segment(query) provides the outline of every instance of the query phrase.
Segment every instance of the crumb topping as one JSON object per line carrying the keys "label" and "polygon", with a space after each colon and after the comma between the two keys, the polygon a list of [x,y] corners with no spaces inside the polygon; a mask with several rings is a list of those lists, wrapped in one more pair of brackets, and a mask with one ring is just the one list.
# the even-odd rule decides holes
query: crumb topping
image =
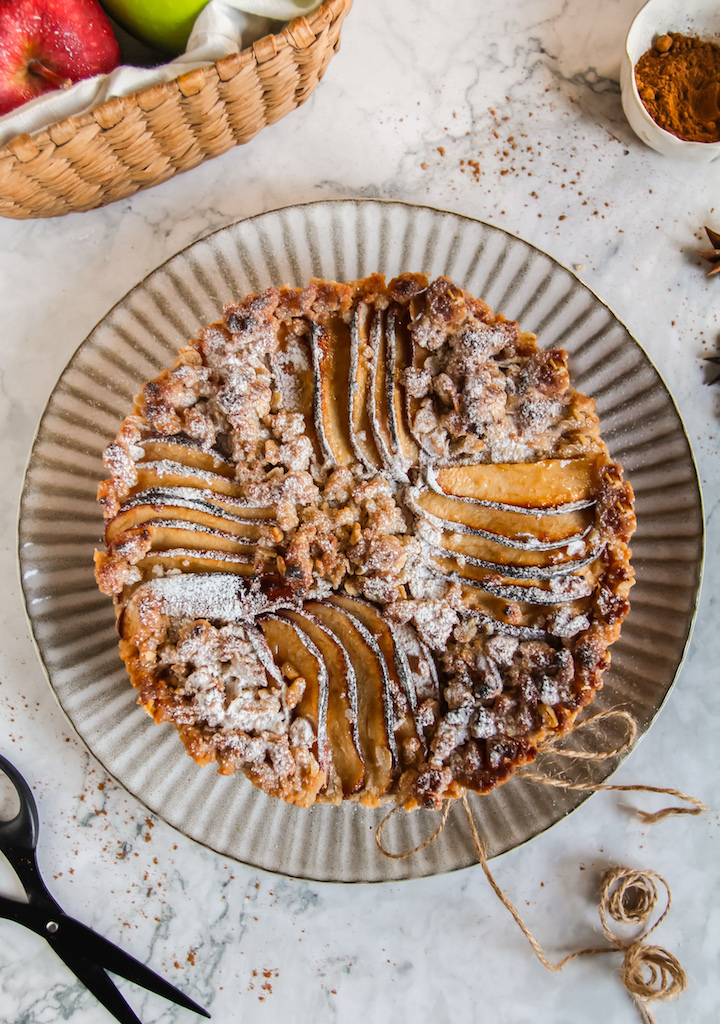
{"label": "crumb topping", "polygon": [[314,281],[305,289],[274,289],[226,305],[222,321],[204,328],[179,354],[174,366],[146,385],[104,458],[110,476],[98,489],[107,524],[105,551],[95,553],[99,587],[115,597],[122,655],[143,706],[159,721],[172,721],[191,755],[202,764],[216,760],[222,772],[242,771],[268,793],[304,806],[319,800],[398,801],[407,807],[434,806],[468,788],[484,793],[534,756],[544,734],[566,730],[600,684],[609,645],[618,635],[632,581],[627,544],[634,526],[631,492],[600,438],[593,402],[571,388],[565,352],[539,350],[533,338],[446,279],[405,274],[386,285],[379,276],[345,285]]}

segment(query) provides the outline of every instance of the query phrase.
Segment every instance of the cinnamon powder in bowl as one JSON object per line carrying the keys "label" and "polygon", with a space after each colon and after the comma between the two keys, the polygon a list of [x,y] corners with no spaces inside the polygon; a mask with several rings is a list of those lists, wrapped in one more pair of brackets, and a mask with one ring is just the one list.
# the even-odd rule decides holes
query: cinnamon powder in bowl
{"label": "cinnamon powder in bowl", "polygon": [[653,47],[646,51],[635,66],[635,78],[640,97],[653,120],[663,129],[686,141],[709,143],[720,141],[720,45],[676,32],[659,36]]}
{"label": "cinnamon powder in bowl", "polygon": [[622,106],[631,126],[641,140],[661,154],[685,161],[707,163],[720,158],[720,2],[716,0],[649,0],[634,19],[628,32],[621,70]]}

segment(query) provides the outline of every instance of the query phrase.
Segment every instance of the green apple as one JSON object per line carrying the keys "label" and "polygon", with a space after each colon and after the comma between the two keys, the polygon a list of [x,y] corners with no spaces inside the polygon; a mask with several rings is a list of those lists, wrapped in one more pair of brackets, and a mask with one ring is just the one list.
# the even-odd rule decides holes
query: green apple
{"label": "green apple", "polygon": [[101,0],[102,6],[129,33],[147,44],[170,53],[178,54],[184,51],[195,20],[200,12],[207,4],[209,0]]}

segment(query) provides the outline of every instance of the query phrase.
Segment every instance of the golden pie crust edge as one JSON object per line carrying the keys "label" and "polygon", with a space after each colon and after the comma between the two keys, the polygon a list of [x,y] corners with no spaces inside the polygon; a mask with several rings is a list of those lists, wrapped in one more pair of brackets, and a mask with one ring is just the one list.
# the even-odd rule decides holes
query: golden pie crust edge
{"label": "golden pie crust edge", "polygon": [[[564,351],[538,351],[534,336],[520,331],[514,324],[493,313],[485,303],[472,297],[443,277],[429,283],[422,275],[404,274],[387,284],[379,275],[347,284],[314,280],[304,289],[270,289],[258,296],[249,296],[227,305],[221,323],[206,328],[181,350],[172,369],[164,371],[143,389],[106,457],[112,476],[100,485],[99,494],[109,530],[106,551],[96,553],[96,575],[101,589],[113,594],[121,637],[120,650],[140,702],[156,721],[172,721],[186,748],[199,764],[217,760],[224,774],[239,769],[269,794],[304,807],[318,800],[356,799],[370,806],[393,801],[409,808],[438,805],[445,799],[460,796],[465,788],[486,793],[536,756],[537,748],[548,737],[570,730],[579,711],[592,700],[610,660],[608,649],[617,638],[629,607],[627,597],[632,583],[629,542],[635,524],[632,491],[624,481],[620,465],[613,463],[600,436],[593,401],[570,387]],[[242,435],[237,447],[229,452],[226,435],[224,458],[235,464],[236,484],[248,502],[253,494],[263,493],[259,480],[274,470],[293,476],[292,461],[288,467],[263,461],[269,440],[274,457],[298,436],[282,441],[282,426],[279,431],[267,430],[268,421],[287,411],[290,398],[296,402],[292,415],[304,415],[306,428],[299,436],[312,436],[313,455],[309,461],[318,492],[308,503],[294,506],[308,512],[332,492],[337,496],[330,506],[334,513],[343,503],[341,486],[328,489],[328,481],[349,470],[358,491],[378,477],[397,477],[405,465],[406,482],[393,479],[393,501],[407,517],[408,504],[404,497],[395,500],[404,486],[406,490],[416,484],[414,475],[421,463],[424,480],[430,479],[436,488],[438,477],[464,466],[497,466],[484,460],[486,447],[473,452],[472,444],[483,440],[483,429],[471,429],[464,436],[449,433],[468,425],[451,423],[444,437],[452,439],[443,450],[442,428],[429,433],[430,454],[417,442],[415,448],[418,453],[417,466],[397,458],[397,450],[406,451],[413,438],[425,441],[428,436],[405,429],[405,448],[388,440],[387,409],[369,424],[377,438],[367,441],[359,454],[365,457],[365,467],[358,460],[350,469],[341,462],[348,449],[347,437],[334,445],[318,441],[317,423],[335,414],[332,406],[322,407],[323,394],[311,394],[313,384],[322,392],[323,374],[332,375],[336,385],[343,373],[322,348],[329,323],[352,335],[352,316],[361,308],[382,323],[373,336],[373,323],[365,323],[359,343],[362,352],[382,344],[392,310],[405,334],[397,346],[391,387],[403,400],[394,411],[396,420],[406,415],[411,428],[421,417],[424,425],[422,402],[432,419],[433,410],[449,409],[446,418],[450,420],[454,409],[446,404],[449,396],[461,410],[466,406],[480,409],[482,415],[498,381],[491,373],[485,390],[456,386],[464,373],[461,359],[453,400],[453,365],[446,359],[449,340],[473,331],[494,338],[498,334],[504,346],[484,362],[500,364],[509,352],[509,366],[519,367],[513,387],[529,366],[538,378],[527,392],[513,395],[513,412],[504,418],[510,424],[507,433],[511,438],[512,424],[527,422],[525,447],[532,461],[517,463],[532,466],[535,463],[591,464],[591,496],[595,503],[593,525],[602,544],[600,573],[588,600],[588,628],[568,639],[550,634],[559,651],[571,651],[573,674],[570,699],[561,699],[555,704],[544,705],[523,733],[514,723],[514,735],[482,735],[493,725],[473,720],[481,735],[467,737],[468,723],[462,721],[468,704],[450,707],[446,695],[455,677],[443,673],[441,651],[436,652],[436,673],[439,675],[435,715],[414,737],[423,740],[418,748],[394,752],[389,772],[377,772],[381,784],[365,782],[356,790],[348,791],[320,751],[317,731],[312,742],[288,747],[293,765],[283,764],[283,751],[278,754],[279,770],[267,768],[272,758],[258,763],[216,745],[217,729],[208,726],[207,721],[176,713],[178,702],[158,670],[157,652],[168,634],[167,616],[155,602],[144,600],[143,614],[138,613],[137,588],[153,578],[152,571],[169,575],[176,570],[186,555],[160,557],[155,550],[156,565],[148,569],[148,553],[155,551],[146,523],[134,524],[110,537],[124,506],[143,489],[137,483],[137,469],[150,461],[162,465],[165,476],[160,482],[177,480],[167,469],[168,459],[147,459],[147,448],[162,446],[163,439],[191,438],[193,443],[186,448],[191,477],[194,469],[201,469],[198,478],[180,481],[204,492],[207,482],[201,473],[219,465],[217,434]],[[225,408],[233,410],[225,417],[217,408],[208,416],[207,392],[227,383],[227,362],[217,356],[218,336],[225,338],[227,348],[236,343],[241,360],[260,349],[259,363],[272,364],[273,331],[308,349],[306,364],[298,373],[306,378],[300,390],[300,399],[288,382],[278,404],[275,375],[271,381],[269,406],[262,387],[258,389],[256,407],[261,406],[259,437],[252,436],[247,403],[225,401]],[[263,548],[263,559],[255,558],[250,574],[241,578],[242,586],[263,583],[262,599],[282,602],[283,589],[299,609],[319,595],[312,590],[317,581],[328,583],[333,593],[347,593],[345,585],[358,583],[356,573],[338,575],[337,566],[321,558],[308,587],[308,565],[303,563],[300,550],[295,563],[286,557],[304,524],[287,529],[293,506],[281,486],[278,508],[283,508],[282,527],[267,527],[269,532],[280,530],[283,541]],[[493,745],[495,764],[478,765],[476,760],[458,755],[458,747],[452,748],[449,758],[434,755],[432,745],[441,746],[439,733],[453,733],[452,712],[458,712],[460,734],[465,730],[465,746],[478,748],[484,743],[486,751]],[[457,625],[449,635],[449,645],[462,648],[463,641],[455,638],[457,628],[468,624],[463,594],[468,588],[457,581],[447,581],[446,600],[461,609]],[[542,390],[560,392],[560,411],[548,421],[548,431],[535,430],[538,418],[534,406],[549,405]],[[407,596],[388,601],[384,598],[374,602],[384,617],[398,615],[397,605],[413,600],[402,571],[392,580]],[[395,694],[394,722],[401,732],[408,719],[419,720],[402,694]],[[431,373],[430,405],[427,393],[422,394],[424,366],[435,357],[440,373]],[[525,603],[508,600],[498,601],[486,591],[482,598],[510,609],[508,625],[513,628],[513,606]],[[505,696],[504,692],[475,700],[477,714]],[[383,387],[374,392],[378,409],[382,407],[383,393],[389,403],[388,372]],[[211,440],[207,419],[223,420],[223,431],[217,422],[215,437]],[[492,442],[502,454],[506,440],[500,429]],[[519,638],[515,656],[536,641]],[[372,404],[371,385],[366,378],[365,397]],[[330,329],[330,337],[339,352],[342,345]],[[271,685],[289,690],[293,680]],[[327,468],[328,450],[338,465]],[[505,388],[513,375],[505,367]],[[280,616],[290,614],[290,605],[280,609]],[[369,426],[360,414],[356,426]],[[387,580],[380,579],[375,590],[381,591]],[[402,367],[402,343],[405,347],[406,365]],[[435,381],[444,373],[451,383]],[[381,763],[387,752],[380,749],[377,757]],[[417,518],[409,516],[409,526],[417,526]],[[365,513],[361,502],[348,501]],[[516,629],[526,628],[522,615]],[[429,651],[421,632],[422,651]],[[259,617],[274,613],[260,608]],[[413,392],[421,393],[413,408]],[[297,496],[298,487],[285,488]],[[408,628],[418,630],[412,618]],[[349,596],[367,600],[362,593]],[[299,365],[296,351],[291,361]],[[463,345],[456,344],[455,357]],[[197,381],[205,375],[199,391]],[[387,344],[383,353],[387,365]],[[405,539],[396,533],[387,536]],[[235,417],[235,426],[227,425]]]}

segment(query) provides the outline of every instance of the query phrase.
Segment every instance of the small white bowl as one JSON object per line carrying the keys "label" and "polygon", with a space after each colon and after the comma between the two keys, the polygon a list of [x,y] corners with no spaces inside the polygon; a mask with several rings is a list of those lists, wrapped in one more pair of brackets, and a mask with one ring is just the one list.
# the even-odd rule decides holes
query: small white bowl
{"label": "small white bowl", "polygon": [[648,0],[633,21],[628,32],[621,70],[621,95],[624,112],[632,128],[641,140],[661,154],[681,160],[698,163],[708,163],[720,158],[720,142],[708,143],[685,141],[661,128],[650,116],[639,95],[635,79],[634,68],[641,56],[652,47],[657,36],[671,32],[720,41],[720,0]]}

